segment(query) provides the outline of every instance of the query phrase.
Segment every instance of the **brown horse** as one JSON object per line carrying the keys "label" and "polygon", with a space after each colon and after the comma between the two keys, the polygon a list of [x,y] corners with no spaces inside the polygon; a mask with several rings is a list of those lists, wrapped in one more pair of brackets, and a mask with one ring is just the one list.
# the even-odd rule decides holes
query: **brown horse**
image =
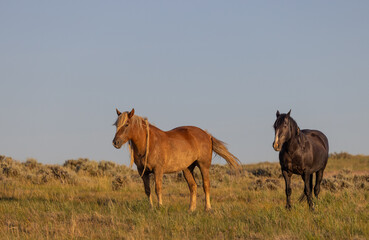
{"label": "brown horse", "polygon": [[[320,190],[320,186],[323,177],[323,173],[327,163],[329,150],[328,138],[321,132],[317,130],[312,130],[306,129],[300,130],[295,120],[290,116],[291,110],[286,114],[281,114],[277,111],[276,116],[277,118],[274,124],[275,134],[275,139],[273,143],[273,147],[275,150],[280,152],[279,156],[282,173],[285,180],[286,191],[286,208],[289,209],[291,208],[290,198],[292,190],[291,189],[291,178],[292,174],[301,175],[305,184],[304,193],[307,199],[308,204],[311,210],[313,210],[312,194],[313,188],[313,174],[316,173],[316,181],[314,189],[315,196],[318,197]],[[300,199],[300,200],[304,200],[304,194]]]}
{"label": "brown horse", "polygon": [[210,192],[209,169],[211,165],[213,151],[225,159],[233,168],[237,169],[240,167],[238,158],[229,152],[224,143],[214,137],[205,131],[197,127],[191,126],[186,126],[178,127],[169,131],[163,131],[152,125],[145,119],[139,116],[134,115],[134,108],[129,112],[121,112],[116,109],[118,117],[115,124],[116,128],[116,133],[113,142],[114,147],[118,149],[128,141],[131,154],[131,162],[136,164],[138,172],[141,176],[143,180],[146,195],[147,195],[151,206],[153,206],[151,195],[150,186],[149,175],[154,172],[155,180],[155,188],[159,206],[162,205],[162,182],[163,174],[182,171],[190,190],[190,212],[196,209],[196,203],[197,185],[193,173],[195,166],[199,167],[202,175],[203,187],[205,194],[205,210],[211,210],[210,197]]}

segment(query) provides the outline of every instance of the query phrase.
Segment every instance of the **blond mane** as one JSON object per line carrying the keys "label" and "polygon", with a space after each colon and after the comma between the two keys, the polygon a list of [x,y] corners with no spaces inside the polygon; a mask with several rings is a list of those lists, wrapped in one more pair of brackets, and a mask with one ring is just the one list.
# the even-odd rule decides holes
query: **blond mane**
{"label": "blond mane", "polygon": [[[137,127],[141,128],[145,127],[143,125],[148,119],[145,117],[143,117],[135,115],[130,119],[132,125],[136,125]],[[121,128],[124,125],[128,118],[128,112],[123,112],[123,113],[119,115],[116,121],[113,125],[117,127],[117,129]]]}

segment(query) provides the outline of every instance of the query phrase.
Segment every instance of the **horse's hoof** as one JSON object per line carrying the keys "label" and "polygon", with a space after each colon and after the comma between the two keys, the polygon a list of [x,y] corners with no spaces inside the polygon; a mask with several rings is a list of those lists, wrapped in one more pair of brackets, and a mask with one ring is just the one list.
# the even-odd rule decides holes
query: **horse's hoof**
{"label": "horse's hoof", "polygon": [[188,211],[191,213],[193,213],[196,209],[196,207],[190,207]]}
{"label": "horse's hoof", "polygon": [[212,208],[210,207],[205,207],[205,211],[207,212],[211,212],[212,210]]}
{"label": "horse's hoof", "polygon": [[213,213],[214,212],[213,209],[209,208],[210,209],[205,209],[205,212],[208,213]]}

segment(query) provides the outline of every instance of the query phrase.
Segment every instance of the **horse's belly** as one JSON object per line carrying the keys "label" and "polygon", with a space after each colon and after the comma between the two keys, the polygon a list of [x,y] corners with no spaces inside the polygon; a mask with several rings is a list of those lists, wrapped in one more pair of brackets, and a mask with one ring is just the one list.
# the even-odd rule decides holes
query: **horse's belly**
{"label": "horse's belly", "polygon": [[164,172],[167,173],[171,173],[181,171],[184,169],[188,168],[192,163],[196,161],[196,158],[192,157],[174,157],[169,159],[168,159],[164,167]]}

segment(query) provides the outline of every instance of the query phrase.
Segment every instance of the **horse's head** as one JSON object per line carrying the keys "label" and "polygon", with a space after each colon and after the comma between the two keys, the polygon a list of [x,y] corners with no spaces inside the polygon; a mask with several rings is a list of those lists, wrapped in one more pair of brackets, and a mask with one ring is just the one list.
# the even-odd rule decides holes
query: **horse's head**
{"label": "horse's head", "polygon": [[116,110],[118,117],[114,125],[116,126],[116,133],[114,138],[112,142],[114,147],[118,149],[128,141],[131,139],[132,131],[132,127],[131,120],[134,115],[134,109],[131,110],[131,112],[125,112],[121,113],[117,108]]}
{"label": "horse's head", "polygon": [[291,110],[286,114],[280,114],[277,110],[276,116],[277,118],[273,126],[275,131],[275,138],[273,143],[273,147],[275,151],[279,151],[281,150],[284,143],[290,140],[293,135],[299,132],[299,128],[298,128],[296,123],[290,116]]}

